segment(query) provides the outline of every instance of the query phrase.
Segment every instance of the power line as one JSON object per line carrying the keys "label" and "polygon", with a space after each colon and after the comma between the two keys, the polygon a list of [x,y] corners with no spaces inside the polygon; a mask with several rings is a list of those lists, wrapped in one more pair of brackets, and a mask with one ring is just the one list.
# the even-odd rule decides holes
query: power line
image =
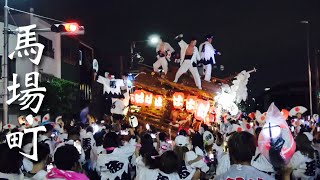
{"label": "power line", "polygon": [[16,27],[17,26],[18,28],[18,26],[10,11],[9,9],[8,12]]}
{"label": "power line", "polygon": [[61,23],[67,23],[56,19],[55,19],[44,16],[43,16],[36,14],[20,10],[9,7],[8,9],[11,10],[16,11],[22,13],[28,14],[31,15],[45,19],[58,22]]}

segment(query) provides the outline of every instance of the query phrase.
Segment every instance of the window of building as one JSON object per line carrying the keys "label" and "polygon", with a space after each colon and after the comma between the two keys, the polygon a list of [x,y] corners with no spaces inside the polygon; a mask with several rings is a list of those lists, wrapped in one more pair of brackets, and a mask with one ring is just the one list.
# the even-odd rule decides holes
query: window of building
{"label": "window of building", "polygon": [[[13,73],[16,73],[16,60],[15,58],[12,60],[8,58],[8,66],[7,64],[8,72],[8,80],[11,81],[13,80]],[[1,66],[0,71],[0,79],[2,79],[2,56],[0,56],[0,62]]]}
{"label": "window of building", "polygon": [[54,53],[53,44],[52,40],[49,39],[43,36],[39,35],[38,36],[38,42],[44,45],[45,46],[43,51],[43,55],[46,56],[53,58],[54,58]]}

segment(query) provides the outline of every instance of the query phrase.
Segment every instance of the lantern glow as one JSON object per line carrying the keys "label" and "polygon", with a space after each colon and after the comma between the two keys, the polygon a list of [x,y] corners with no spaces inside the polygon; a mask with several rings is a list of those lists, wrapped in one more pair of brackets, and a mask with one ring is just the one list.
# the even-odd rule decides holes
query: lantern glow
{"label": "lantern glow", "polygon": [[134,93],[134,97],[135,105],[139,106],[143,106],[144,104],[145,95],[143,91],[139,90],[136,90]]}
{"label": "lantern glow", "polygon": [[152,104],[153,94],[149,92],[145,92],[145,96],[144,105],[147,106],[151,106]]}
{"label": "lantern glow", "polygon": [[174,108],[178,109],[182,109],[184,105],[184,94],[181,92],[177,92],[173,94],[173,104]]}
{"label": "lantern glow", "polygon": [[197,97],[195,96],[188,96],[186,102],[186,108],[187,112],[193,113],[196,109],[197,99]]}
{"label": "lantern glow", "polygon": [[130,102],[131,104],[135,104],[135,97],[134,99],[135,95],[134,94],[130,94]]}
{"label": "lantern glow", "polygon": [[208,101],[202,100],[198,100],[197,103],[198,104],[197,109],[195,114],[195,118],[199,120],[204,120],[207,115],[210,108],[210,103]]}
{"label": "lantern glow", "polygon": [[162,108],[162,104],[163,98],[161,95],[156,95],[155,98],[155,108],[157,109],[161,109]]}

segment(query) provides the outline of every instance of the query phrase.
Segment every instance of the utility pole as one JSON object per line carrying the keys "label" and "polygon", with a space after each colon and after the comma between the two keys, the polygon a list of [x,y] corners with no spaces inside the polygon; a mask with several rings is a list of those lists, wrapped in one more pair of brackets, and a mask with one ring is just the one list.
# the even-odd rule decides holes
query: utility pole
{"label": "utility pole", "polygon": [[8,45],[9,39],[8,18],[8,0],[5,0],[4,11],[4,32],[3,30],[4,38],[4,50],[2,60],[3,58],[2,65],[2,75],[3,91],[2,95],[3,103],[3,114],[2,125],[8,124],[8,106],[6,102],[7,102],[8,96],[7,92],[8,78],[8,65],[7,67],[8,61],[8,51],[9,43]]}
{"label": "utility pole", "polygon": [[130,62],[130,68],[131,70],[135,68],[133,68],[134,66],[134,55],[135,43],[133,40],[130,45],[130,53],[131,57]]}
{"label": "utility pole", "polygon": [[308,21],[302,21],[299,23],[306,24],[306,35],[307,41],[306,39],[307,47],[307,52],[308,66],[308,70],[309,86],[309,96],[310,110],[310,114],[312,118],[313,114],[313,110],[312,93],[312,80],[311,69],[310,52],[310,22]]}
{"label": "utility pole", "polygon": [[320,97],[319,92],[320,94],[319,81],[319,64],[318,64],[320,53],[320,49],[316,49],[315,52],[315,69],[316,73],[315,71],[316,87],[317,102],[316,105],[317,103],[317,108],[316,112],[319,113],[320,111]]}

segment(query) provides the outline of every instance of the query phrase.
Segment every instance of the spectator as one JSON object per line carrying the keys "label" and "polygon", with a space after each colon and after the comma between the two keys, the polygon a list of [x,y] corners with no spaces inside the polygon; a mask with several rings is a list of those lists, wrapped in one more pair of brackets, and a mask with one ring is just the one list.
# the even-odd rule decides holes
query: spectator
{"label": "spectator", "polygon": [[183,136],[187,136],[187,131],[185,129],[181,129],[178,134]]}
{"label": "spectator", "polygon": [[250,165],[252,157],[254,156],[256,148],[256,145],[255,140],[253,135],[247,132],[243,131],[244,132],[236,132],[232,134],[228,141],[229,153],[230,159],[232,163],[230,169],[225,173],[216,177],[215,179],[217,180],[234,179],[238,178],[241,179],[256,179],[260,178],[265,180],[274,179],[273,177],[269,176],[269,175],[259,171]]}
{"label": "spectator", "polygon": [[106,150],[106,154],[99,154],[98,157],[97,162],[97,166],[96,168],[98,173],[100,173],[101,177],[102,180],[112,180],[117,178],[120,179],[129,179],[131,178],[128,170],[129,164],[129,157],[133,155],[135,151],[136,140],[135,139],[134,129],[130,129],[130,133],[131,137],[130,142],[123,146],[120,146],[121,142],[118,135],[114,132],[110,132],[106,134],[104,141],[104,147]]}
{"label": "spectator", "polygon": [[105,153],[106,153],[104,148],[103,147],[103,143],[104,135],[106,134],[105,131],[101,131],[99,132],[95,134],[94,133],[94,137],[96,144],[96,153],[97,155],[104,152]]}
{"label": "spectator", "polygon": [[23,156],[19,153],[20,149],[15,147],[11,149],[9,148],[8,144],[4,143],[2,144],[0,144],[0,178],[12,180],[24,180],[23,175],[20,169],[22,165]]}
{"label": "spectator", "polygon": [[[32,141],[33,139],[33,135],[32,133],[28,133],[23,136],[22,145],[22,149],[25,154],[30,154],[33,145]],[[33,167],[32,168],[33,164],[32,161],[28,158],[24,157],[23,159],[23,163],[22,172],[25,173],[31,171]]]}
{"label": "spectator", "polygon": [[54,154],[55,154],[58,148],[67,144],[69,145],[73,145],[73,146],[77,147],[78,153],[79,154],[80,154],[79,162],[82,164],[85,164],[85,154],[83,148],[81,146],[81,142],[80,138],[79,129],[74,127],[70,127],[68,130],[68,140],[66,142],[58,144],[54,152]]}
{"label": "spectator", "polygon": [[80,156],[78,151],[73,145],[65,144],[65,145],[58,147],[54,155],[54,163],[56,167],[52,168],[51,170],[46,176],[47,179],[59,180],[63,179],[68,180],[78,179],[85,180],[90,180],[85,175],[81,173],[81,165],[79,164],[79,160]]}
{"label": "spectator", "polygon": [[216,140],[213,144],[213,151],[215,151],[217,161],[219,161],[224,153],[223,151],[223,147],[222,147],[224,140],[223,142],[223,137],[221,133],[217,132],[215,138],[216,136]]}
{"label": "spectator", "polygon": [[[316,164],[317,168],[316,173],[317,179],[320,179],[320,132],[318,131],[314,131],[315,136],[313,137],[315,137],[313,141],[313,147],[315,150],[316,160]],[[315,127],[316,129],[316,126]]]}
{"label": "spectator", "polygon": [[159,155],[155,148],[154,149],[153,142],[153,138],[149,135],[151,134],[145,134],[141,139],[141,147],[139,152],[139,156],[142,157],[142,161],[144,162],[145,166],[151,169],[153,169],[157,167],[157,163],[156,162],[152,156],[157,156]]}
{"label": "spectator", "polygon": [[159,161],[159,169],[148,169],[146,168],[142,170],[141,175],[137,180],[154,180],[158,179],[173,180],[178,180],[180,179],[178,173],[177,175],[179,165],[179,161],[177,155],[172,151],[166,151],[160,156]]}
{"label": "spectator", "polygon": [[199,179],[200,177],[200,171],[197,171],[197,168],[201,169],[201,171],[206,172],[209,170],[208,166],[204,163],[203,158],[203,156],[198,156],[194,151],[190,151],[187,146],[188,146],[188,138],[181,135],[180,135],[176,137],[175,142],[174,152],[175,152],[178,158],[179,164],[179,177],[182,179]]}
{"label": "spectator", "polygon": [[293,170],[292,175],[294,180],[295,179],[300,179],[298,178],[305,179],[313,179],[315,178],[316,164],[315,156],[315,152],[312,146],[311,147],[312,143],[313,137],[311,133],[305,132],[303,133],[299,133],[295,140],[296,140],[296,151],[290,161],[289,165]]}
{"label": "spectator", "polygon": [[[191,139],[194,152],[195,150],[196,152],[196,147],[197,147],[203,151],[205,150],[204,149],[203,139],[202,135],[198,132],[197,132],[194,134],[193,135]],[[203,154],[205,152],[202,152],[202,153]]]}
{"label": "spectator", "polygon": [[55,128],[50,124],[45,124],[44,127],[46,128],[46,132],[40,131],[39,134],[40,134],[38,140],[38,142],[40,142],[48,144],[49,148],[50,148],[50,154],[53,155],[54,151],[54,144],[52,140],[51,141],[51,136],[53,132],[53,128]]}
{"label": "spectator", "polygon": [[144,168],[155,169],[158,167],[158,158],[156,158],[159,154],[153,145],[153,140],[150,134],[145,134],[141,139],[141,147],[139,152],[137,148],[138,153],[136,153],[137,158],[136,159],[136,165],[137,179],[140,179],[140,176],[141,172]]}
{"label": "spectator", "polygon": [[[33,166],[32,170],[25,175],[26,177],[31,178],[37,180],[41,180],[45,179],[46,173],[47,175],[46,166],[48,163],[50,153],[50,149],[48,145],[44,143],[38,143],[37,145],[38,157],[38,161],[35,161],[31,160],[33,164]],[[33,152],[32,149],[31,152]]]}
{"label": "spectator", "polygon": [[[251,165],[257,169],[268,174],[273,176],[274,177],[276,172],[275,171],[272,165],[266,158],[266,157],[261,154],[258,148],[256,148],[255,156],[252,158]],[[263,128],[260,127],[256,128],[255,133],[256,141],[258,141],[259,136],[262,129]]]}
{"label": "spectator", "polygon": [[165,152],[165,151],[172,150],[171,143],[170,145],[167,141],[167,135],[165,133],[161,132],[157,134],[157,149],[160,155],[161,154]]}

